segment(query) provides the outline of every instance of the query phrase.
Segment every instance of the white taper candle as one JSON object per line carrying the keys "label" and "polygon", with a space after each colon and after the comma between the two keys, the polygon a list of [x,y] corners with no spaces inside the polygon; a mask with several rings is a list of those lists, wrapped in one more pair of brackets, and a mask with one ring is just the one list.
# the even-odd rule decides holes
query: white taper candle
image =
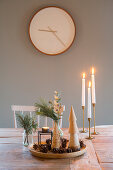
{"label": "white taper candle", "polygon": [[82,84],[82,106],[85,106],[85,73],[83,73]]}
{"label": "white taper candle", "polygon": [[40,116],[39,115],[37,117],[38,127],[39,129],[40,123]]}
{"label": "white taper candle", "polygon": [[96,103],[96,99],[95,88],[95,81],[94,68],[92,68],[92,73],[91,77],[92,85],[92,103],[95,104]]}
{"label": "white taper candle", "polygon": [[91,118],[91,82],[89,81],[88,94],[88,107],[87,114],[87,118]]}

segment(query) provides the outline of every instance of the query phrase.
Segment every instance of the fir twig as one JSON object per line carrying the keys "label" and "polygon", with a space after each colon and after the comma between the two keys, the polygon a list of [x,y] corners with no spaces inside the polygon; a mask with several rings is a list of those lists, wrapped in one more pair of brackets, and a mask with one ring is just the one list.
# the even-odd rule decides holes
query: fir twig
{"label": "fir twig", "polygon": [[17,114],[16,115],[17,122],[23,129],[24,127],[24,129],[26,133],[27,134],[31,134],[33,129],[36,130],[37,128],[37,122],[36,122],[34,117],[31,118],[30,115],[25,114],[27,115]]}
{"label": "fir twig", "polygon": [[[48,117],[52,119],[57,122],[59,119],[54,111],[54,110],[53,106],[48,104],[45,100],[42,99],[41,98],[39,103],[35,103],[36,110],[36,114],[39,115]],[[40,112],[39,110],[40,107]]]}

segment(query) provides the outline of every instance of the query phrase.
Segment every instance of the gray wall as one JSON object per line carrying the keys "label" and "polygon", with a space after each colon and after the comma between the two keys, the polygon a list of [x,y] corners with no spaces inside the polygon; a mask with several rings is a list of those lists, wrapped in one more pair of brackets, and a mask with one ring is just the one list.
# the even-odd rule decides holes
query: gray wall
{"label": "gray wall", "polygon": [[[53,96],[54,89],[62,92],[63,102],[66,106],[66,112],[64,113],[63,126],[68,128],[68,118],[71,105],[73,105],[78,119],[78,127],[82,126],[81,94],[81,74],[84,69],[87,73],[87,80],[91,78],[89,73],[92,63],[96,68],[96,93],[97,97],[96,112],[96,121],[97,125],[106,124],[113,124],[113,50],[113,0],[9,0],[0,0],[0,127],[13,127],[13,117],[10,106],[13,104],[28,105],[33,105],[38,99],[41,96],[47,99]],[[28,36],[28,24],[33,14],[39,9],[48,5],[54,5],[59,6],[67,10],[74,18],[76,25],[76,38],[71,48],[63,54],[56,56],[47,56],[38,52],[31,43]],[[85,119],[85,123],[87,126],[87,119]]]}

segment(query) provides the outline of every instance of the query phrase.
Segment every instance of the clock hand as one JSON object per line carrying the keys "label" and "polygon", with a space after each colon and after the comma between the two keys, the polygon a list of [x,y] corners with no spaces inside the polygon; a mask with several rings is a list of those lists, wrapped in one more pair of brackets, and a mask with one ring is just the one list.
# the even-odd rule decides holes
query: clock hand
{"label": "clock hand", "polygon": [[53,34],[60,42],[64,47],[66,46],[56,33],[48,26],[49,29]]}
{"label": "clock hand", "polygon": [[58,31],[51,30],[39,29],[37,30],[41,31],[50,32],[56,32]]}

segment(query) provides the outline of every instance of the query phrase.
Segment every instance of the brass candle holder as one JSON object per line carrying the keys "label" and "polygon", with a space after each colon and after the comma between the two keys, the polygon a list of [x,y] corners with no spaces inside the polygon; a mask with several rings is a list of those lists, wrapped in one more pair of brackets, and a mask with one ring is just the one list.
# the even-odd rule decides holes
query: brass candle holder
{"label": "brass candle holder", "polygon": [[84,129],[84,114],[85,106],[82,106],[83,114],[83,130],[79,131],[82,133],[87,133],[87,130]]}
{"label": "brass candle holder", "polygon": [[89,124],[89,137],[85,138],[90,140],[92,139],[95,138],[91,136],[90,128],[91,128],[90,124],[91,122],[91,118],[88,118]]}
{"label": "brass candle holder", "polygon": [[91,104],[93,105],[93,109],[94,121],[94,132],[92,132],[92,135],[98,135],[100,133],[96,132],[95,125],[95,103]]}

